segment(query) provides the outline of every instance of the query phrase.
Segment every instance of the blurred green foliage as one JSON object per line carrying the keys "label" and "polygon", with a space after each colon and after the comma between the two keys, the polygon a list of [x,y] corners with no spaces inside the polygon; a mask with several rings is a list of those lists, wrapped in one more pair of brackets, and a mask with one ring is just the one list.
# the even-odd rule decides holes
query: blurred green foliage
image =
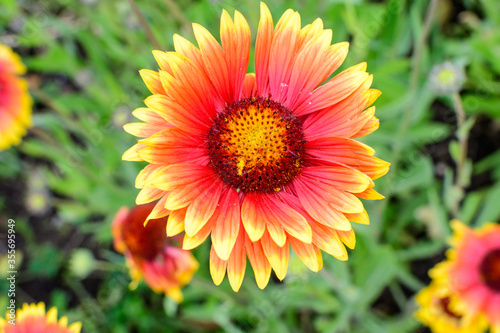
{"label": "blurred green foliage", "polygon": [[[113,216],[121,206],[132,206],[138,191],[134,187],[135,177],[144,164],[121,161],[121,154],[136,141],[120,127],[131,120],[131,113],[149,93],[136,71],[142,68],[157,69],[151,53],[152,43],[126,0],[20,0],[0,0],[0,42],[13,45],[29,69],[27,76],[35,102],[34,127],[20,146],[0,153],[0,220],[15,218],[19,249],[24,257],[18,281],[18,302],[44,301],[68,315],[71,321],[82,320],[84,332],[414,332],[422,328],[412,317],[414,293],[427,283],[426,271],[442,258],[452,212],[450,200],[457,197],[461,204],[455,215],[467,224],[476,225],[500,219],[500,171],[500,2],[493,0],[439,0],[427,39],[423,37],[429,0],[368,1],[364,0],[275,1],[268,3],[275,20],[289,7],[299,11],[304,25],[319,17],[333,30],[334,41],[351,41],[350,52],[343,68],[367,60],[369,72],[374,74],[373,87],[384,92],[376,104],[381,127],[363,140],[376,149],[377,156],[394,164],[388,175],[376,182],[378,191],[388,198],[382,201],[365,203],[371,219],[371,226],[355,226],[357,244],[346,263],[324,255],[324,269],[318,274],[310,272],[293,255],[285,282],[273,282],[262,292],[256,286],[249,268],[241,291],[233,294],[226,279],[218,288],[212,283],[208,269],[208,243],[194,251],[202,266],[191,284],[184,289],[185,301],[178,305],[142,285],[135,291],[128,290],[129,279],[123,257],[112,251],[110,226]],[[195,42],[189,22],[198,22],[218,36],[221,9],[241,11],[249,21],[254,42],[259,18],[259,2],[247,0],[179,1],[180,15],[173,15],[167,0],[136,0],[138,6],[163,49],[173,50],[172,34],[177,33]],[[454,186],[456,151],[456,120],[450,96],[436,96],[427,79],[433,66],[447,60],[462,64],[468,77],[461,93],[466,114],[470,120],[469,158],[465,194]],[[48,210],[32,213],[27,206],[27,185],[37,176],[46,190]],[[5,279],[1,279],[0,309],[7,304]]]}

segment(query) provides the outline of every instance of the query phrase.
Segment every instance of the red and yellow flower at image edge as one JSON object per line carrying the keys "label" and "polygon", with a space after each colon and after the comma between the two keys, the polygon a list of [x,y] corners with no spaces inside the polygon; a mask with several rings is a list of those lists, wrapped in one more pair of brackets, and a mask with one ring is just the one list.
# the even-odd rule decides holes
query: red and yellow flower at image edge
{"label": "red and yellow flower at image edge", "polygon": [[500,333],[500,225],[496,223],[488,223],[479,228],[472,229],[456,219],[450,223],[454,233],[450,241],[452,248],[446,252],[447,258],[429,271],[432,281],[431,285],[423,289],[415,298],[420,308],[416,313],[416,317],[425,324],[429,326],[433,332],[470,333],[483,333],[489,328],[492,333]]}
{"label": "red and yellow flower at image edge", "polygon": [[61,317],[58,321],[57,316],[57,309],[53,306],[49,311],[45,312],[45,303],[41,302],[37,304],[30,304],[24,303],[21,308],[16,310],[15,317],[11,316],[8,310],[5,319],[0,318],[0,333],[39,333],[43,332],[58,333],[80,333],[82,326],[80,322],[75,322],[68,326],[68,320],[66,316]]}
{"label": "red and yellow flower at image edge", "polygon": [[12,146],[20,143],[22,138],[32,123],[31,115],[32,101],[29,95],[27,82],[19,76],[26,72],[26,68],[22,63],[20,58],[10,47],[0,44],[0,151],[5,150]]}

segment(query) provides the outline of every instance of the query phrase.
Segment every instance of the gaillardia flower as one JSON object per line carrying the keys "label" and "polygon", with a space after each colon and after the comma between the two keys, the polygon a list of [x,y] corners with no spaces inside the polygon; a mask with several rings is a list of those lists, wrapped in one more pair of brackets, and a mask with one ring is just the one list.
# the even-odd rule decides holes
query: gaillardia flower
{"label": "gaillardia flower", "polygon": [[420,291],[416,297],[416,302],[419,308],[415,313],[415,317],[422,323],[430,328],[433,333],[477,333],[484,332],[488,325],[486,320],[483,315],[471,313],[463,302],[450,290],[449,281],[446,277],[436,272],[446,270],[447,263],[442,263],[431,270],[430,275],[435,277],[430,285]]}
{"label": "gaillardia flower", "polygon": [[31,126],[31,110],[32,102],[28,93],[28,89],[26,81],[18,76],[23,74],[26,70],[19,57],[7,46],[0,44],[0,151],[8,148],[12,145],[16,145],[21,141],[21,137],[25,135],[27,127]]}
{"label": "gaillardia flower", "polygon": [[262,289],[267,285],[272,268],[279,279],[283,279],[287,273],[290,245],[310,270],[317,271],[322,268],[322,250],[342,260],[348,259],[345,246],[354,247],[355,237],[350,222],[369,224],[368,216],[359,198],[378,199],[384,198],[373,190],[373,180],[387,173],[389,164],[375,157],[373,148],[354,140],[375,131],[379,126],[374,107],[368,108],[381,93],[371,88],[372,78],[366,71],[366,63],[350,67],[329,80],[330,75],[343,63],[348,51],[348,42],[331,45],[332,31],[324,28],[320,18],[301,29],[300,14],[288,9],[275,26],[267,6],[261,2],[261,17],[255,45],[255,73],[247,73],[251,45],[250,30],[244,17],[236,11],[233,19],[223,10],[221,21],[221,44],[202,26],[194,24],[193,29],[199,48],[178,35],[174,36],[175,52],[152,51],[159,65],[160,71],[142,70],[141,75],[153,95],[144,100],[147,108],[139,108],[132,113],[143,122],[125,125],[125,130],[142,139],[123,155],[125,160],[150,162],[137,177],[136,186],[142,189],[137,199],[138,204],[159,200],[149,219],[168,215],[167,235],[172,236],[185,230],[183,249],[195,248],[211,234],[210,270],[215,283],[220,284],[227,271],[230,284],[236,292],[241,286],[248,256],[258,285]]}
{"label": "gaillardia flower", "polygon": [[450,288],[467,305],[469,312],[484,314],[491,325],[492,332],[500,333],[500,225],[491,223],[474,231],[455,219],[452,223],[454,235],[451,243],[453,247],[448,253],[449,263],[448,273]]}
{"label": "gaillardia flower", "polygon": [[62,333],[80,333],[82,324],[79,321],[68,326],[68,320],[65,316],[57,320],[57,309],[53,306],[46,314],[45,309],[45,304],[41,302],[37,304],[23,304],[22,309],[18,309],[13,315],[14,310],[7,312],[6,319],[0,318],[0,333],[37,333],[41,332]]}
{"label": "gaillardia flower", "polygon": [[146,219],[155,207],[155,203],[136,206],[130,210],[125,207],[121,208],[116,215],[113,222],[112,231],[115,249],[125,255],[132,279],[131,288],[135,289],[142,277],[153,291],[164,294],[177,302],[182,302],[181,288],[189,283],[198,268],[198,263],[189,251],[182,250],[179,246],[175,246],[180,240],[166,237],[166,229],[167,217],[152,219],[145,225]]}
{"label": "gaillardia flower", "polygon": [[416,299],[421,308],[416,313],[416,317],[431,328],[435,332],[462,332],[466,333],[483,332],[489,327],[492,333],[500,333],[500,224],[487,224],[482,229],[473,230],[456,220],[452,220],[451,225],[454,231],[451,241],[452,248],[447,251],[447,259],[437,265],[429,271],[432,281],[431,285],[420,292]]}

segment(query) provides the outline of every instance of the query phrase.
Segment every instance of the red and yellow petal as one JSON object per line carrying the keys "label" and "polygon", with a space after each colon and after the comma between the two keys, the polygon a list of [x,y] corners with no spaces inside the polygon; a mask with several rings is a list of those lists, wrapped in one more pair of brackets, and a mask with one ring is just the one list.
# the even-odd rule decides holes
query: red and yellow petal
{"label": "red and yellow petal", "polygon": [[268,8],[262,1],[260,4],[260,12],[261,18],[259,24],[255,48],[255,71],[257,96],[268,96],[270,92],[269,71],[269,61],[274,33],[272,16]]}
{"label": "red and yellow petal", "polygon": [[267,285],[269,281],[271,273],[271,266],[264,252],[261,241],[253,242],[251,241],[247,233],[245,236],[245,247],[248,258],[254,272],[255,278],[257,285],[260,289],[264,289]]}
{"label": "red and yellow petal", "polygon": [[214,226],[211,233],[212,244],[219,258],[223,260],[228,260],[238,237],[240,225],[240,206],[237,192],[231,188],[227,188],[221,198],[219,205],[211,218]]}

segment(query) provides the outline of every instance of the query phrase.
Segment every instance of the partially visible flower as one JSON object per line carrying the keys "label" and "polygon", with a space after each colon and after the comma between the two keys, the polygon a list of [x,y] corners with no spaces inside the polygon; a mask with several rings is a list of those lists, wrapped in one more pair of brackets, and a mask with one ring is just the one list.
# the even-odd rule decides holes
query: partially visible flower
{"label": "partially visible flower", "polygon": [[23,304],[21,309],[7,311],[6,319],[0,318],[0,333],[39,333],[43,332],[58,333],[80,333],[82,324],[80,322],[76,322],[68,326],[68,320],[65,316],[57,320],[57,309],[53,306],[46,314],[45,309],[45,304],[41,302],[37,304]]}
{"label": "partially visible flower", "polygon": [[465,333],[484,332],[489,325],[492,333],[500,333],[500,225],[490,223],[479,229],[473,230],[456,220],[452,220],[451,225],[455,233],[450,242],[453,248],[447,251],[447,259],[434,267],[428,274],[433,278],[430,286],[424,289],[417,295],[416,300],[421,308],[415,313],[416,317],[431,328],[433,332],[461,332]]}
{"label": "partially visible flower", "polygon": [[27,70],[21,62],[20,57],[7,46],[0,44],[0,151],[8,148],[12,145],[19,144],[22,136],[26,135],[26,129],[31,126],[31,113],[32,101],[28,93],[28,86],[26,81],[18,76],[22,74]]}
{"label": "partially visible flower", "polygon": [[[415,313],[415,317],[435,333],[467,333],[484,332],[488,325],[486,319],[480,314],[473,314],[468,311],[467,306],[449,289],[449,282],[446,275],[442,276],[439,273],[433,280],[430,285],[420,291],[416,297],[416,302],[419,308]],[[446,263],[442,263],[429,272],[432,277],[436,271],[445,271]]]}
{"label": "partially visible flower", "polygon": [[189,282],[198,268],[198,263],[189,251],[182,250],[179,245],[180,238],[166,236],[166,227],[167,217],[156,219],[150,219],[145,226],[145,222],[157,203],[151,203],[143,205],[136,206],[130,210],[125,207],[120,209],[114,219],[112,230],[115,249],[126,257],[132,279],[131,288],[135,289],[142,277],[153,291],[164,294],[177,302],[182,302],[181,288]]}
{"label": "partially visible flower", "polygon": [[432,89],[439,95],[446,95],[460,91],[465,81],[465,75],[463,67],[457,64],[448,61],[439,65],[435,65],[432,70],[430,74],[430,81]]}
{"label": "partially visible flower", "polygon": [[472,313],[481,313],[485,315],[492,327],[492,332],[500,332],[500,225],[491,223],[474,231],[455,219],[452,224],[454,233],[451,243],[454,248],[449,251],[448,256],[450,263],[448,274],[450,282],[450,287],[467,306]]}

